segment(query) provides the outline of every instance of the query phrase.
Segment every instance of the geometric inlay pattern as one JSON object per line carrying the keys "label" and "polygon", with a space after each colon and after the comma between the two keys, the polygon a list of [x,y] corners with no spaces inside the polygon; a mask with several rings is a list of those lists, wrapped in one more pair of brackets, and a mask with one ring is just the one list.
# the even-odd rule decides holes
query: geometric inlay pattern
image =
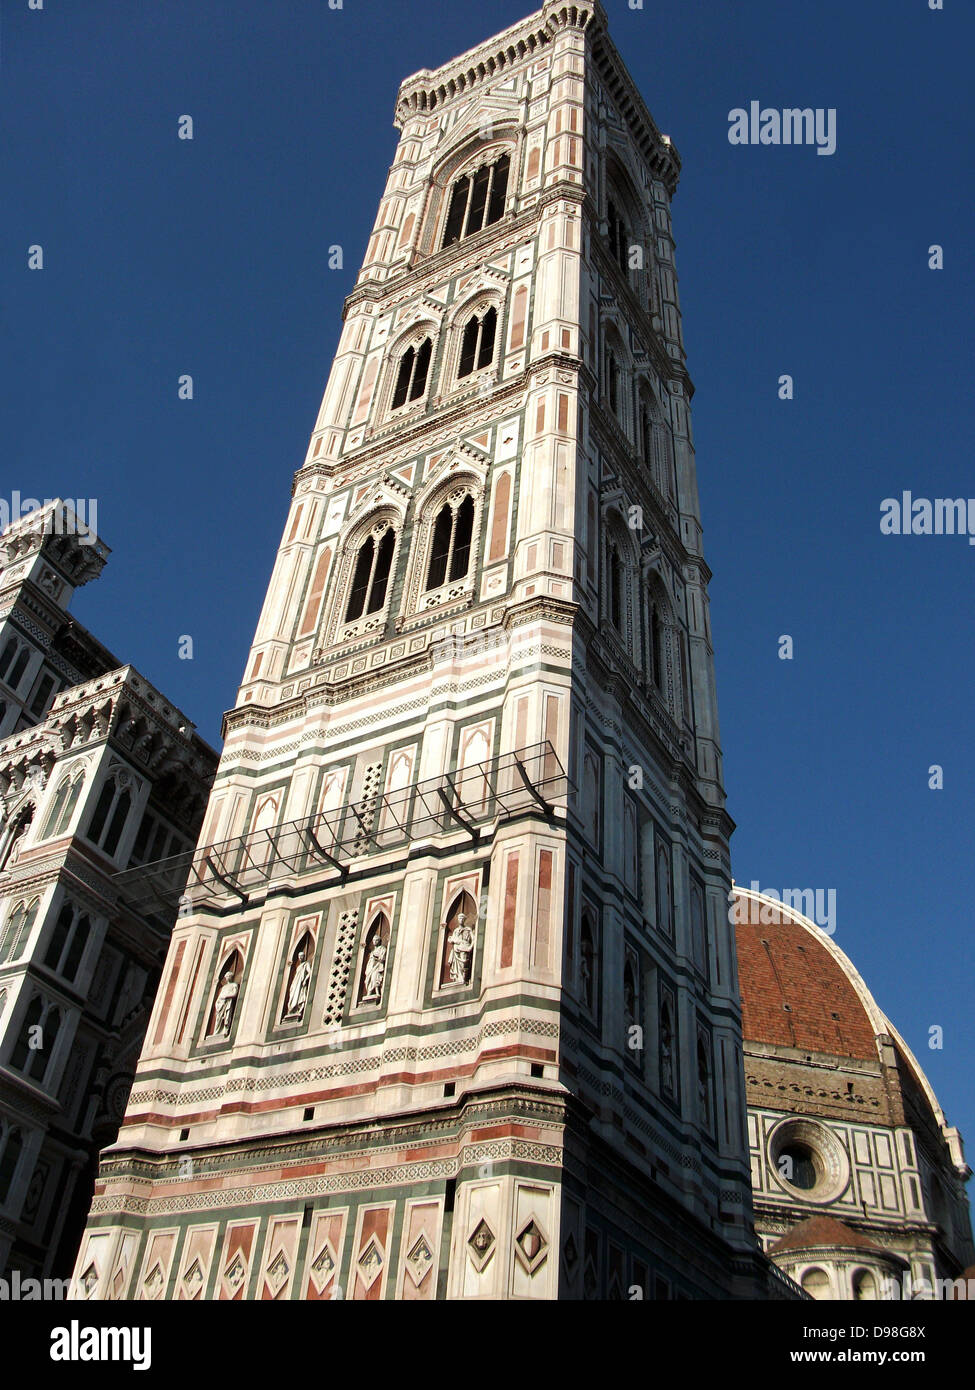
{"label": "geometric inlay pattern", "polygon": [[358,920],[358,912],[344,912],[340,917],[330,974],[326,1004],[322,1021],[326,1026],[341,1023],[344,1009],[354,951]]}

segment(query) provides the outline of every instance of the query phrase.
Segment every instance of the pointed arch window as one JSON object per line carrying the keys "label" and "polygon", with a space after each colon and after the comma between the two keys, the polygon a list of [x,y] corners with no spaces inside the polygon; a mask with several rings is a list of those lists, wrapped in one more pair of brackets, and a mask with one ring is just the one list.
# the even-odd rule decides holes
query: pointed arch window
{"label": "pointed arch window", "polygon": [[708,959],[704,896],[700,885],[692,877],[690,895],[691,938],[692,958],[695,966],[705,978],[708,973]]}
{"label": "pointed arch window", "polygon": [[649,672],[652,684],[662,692],[664,688],[664,675],[665,671],[664,654],[664,631],[658,604],[651,599],[649,617]]}
{"label": "pointed arch window", "polygon": [[480,316],[474,315],[466,324],[463,335],[458,373],[458,378],[463,378],[491,364],[494,354],[494,349],[497,326],[497,310],[493,306]]}
{"label": "pointed arch window", "polygon": [[35,898],[28,903],[22,901],[13,908],[0,940],[0,963],[18,958],[30,935],[39,907],[39,898]]}
{"label": "pointed arch window", "polygon": [[644,404],[641,408],[641,441],[642,455],[647,468],[653,470],[653,424],[651,414]]}
{"label": "pointed arch window", "polygon": [[42,838],[49,838],[63,834],[70,823],[82,791],[85,770],[81,769],[73,777],[65,777],[58,786]]}
{"label": "pointed arch window", "polygon": [[472,174],[461,176],[453,185],[441,248],[448,247],[500,220],[504,213],[511,158],[505,154],[492,164],[483,166]]}
{"label": "pointed arch window", "polygon": [[457,505],[446,501],[438,512],[434,525],[430,559],[427,576],[426,591],[433,590],[448,582],[452,583],[465,577],[469,570],[475,508],[473,499],[468,492]]}
{"label": "pointed arch window", "polygon": [[6,643],[0,656],[0,679],[6,680],[9,671],[17,651],[19,644],[15,638],[11,637]]}
{"label": "pointed arch window", "polygon": [[620,369],[617,354],[613,348],[608,348],[606,354],[606,370],[607,374],[606,381],[607,396],[611,411],[618,416],[620,407]]}
{"label": "pointed arch window", "polygon": [[90,917],[69,901],[65,901],[60,910],[43,961],[44,965],[62,975],[65,979],[74,981],[91,931]]}
{"label": "pointed arch window", "polygon": [[620,210],[611,198],[608,203],[608,236],[610,253],[625,275],[629,272],[628,253],[629,237],[625,221]]}
{"label": "pointed arch window", "polygon": [[22,1132],[19,1128],[3,1126],[0,1130],[0,1203],[6,1202],[23,1148]]}
{"label": "pointed arch window", "polygon": [[61,1013],[58,1007],[44,1004],[40,996],[35,996],[29,1004],[10,1062],[12,1068],[35,1080],[42,1081],[47,1071],[61,1026]]}
{"label": "pointed arch window", "polygon": [[0,658],[0,678],[4,679],[13,691],[17,691],[31,656],[31,648],[14,638],[10,638],[7,643]]}
{"label": "pointed arch window", "polygon": [[110,777],[103,786],[93,813],[87,834],[88,839],[110,856],[115,854],[131,807],[132,797],[127,787],[122,786],[116,778]]}
{"label": "pointed arch window", "polygon": [[610,546],[609,557],[609,599],[610,619],[617,631],[622,632],[623,622],[623,563],[616,544]]}
{"label": "pointed arch window", "polygon": [[662,842],[657,845],[656,865],[657,871],[657,928],[668,935],[672,935],[672,904],[670,856],[667,848]]}
{"label": "pointed arch window", "polygon": [[419,399],[425,394],[432,352],[432,342],[428,336],[417,346],[409,346],[400,359],[398,374],[391,407],[395,409],[410,401]]}
{"label": "pointed arch window", "polygon": [[65,777],[58,786],[50,810],[42,839],[52,835],[55,826],[59,820],[71,790],[71,778]]}
{"label": "pointed arch window", "polygon": [[395,546],[396,534],[391,526],[387,526],[379,533],[371,534],[362,542],[356,558],[345,621],[350,622],[379,611],[385,606]]}

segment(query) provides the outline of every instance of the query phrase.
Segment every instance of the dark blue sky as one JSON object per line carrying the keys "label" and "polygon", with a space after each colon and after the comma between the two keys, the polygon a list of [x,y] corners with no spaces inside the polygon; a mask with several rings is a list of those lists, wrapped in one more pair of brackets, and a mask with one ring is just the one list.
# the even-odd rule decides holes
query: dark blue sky
{"label": "dark blue sky", "polygon": [[[618,0],[607,6],[612,34],[659,126],[676,141],[685,167],[674,210],[707,556],[713,570],[712,609],[736,878],[764,886],[836,889],[837,937],[921,1059],[949,1116],[975,1147],[972,927],[975,886],[971,694],[975,672],[975,549],[957,537],[881,537],[880,502],[889,495],[974,496],[972,380],[973,8],[959,0],[932,14],[925,0],[689,0],[632,11]],[[97,498],[99,530],[114,552],[102,579],[76,597],[76,615],[177,702],[213,743],[239,681],[288,505],[292,473],[301,462],[397,137],[390,121],[399,80],[421,67],[434,67],[528,13],[526,0],[466,5],[310,0],[169,0],[164,4],[6,0],[0,19],[0,259],[3,366],[0,493]],[[766,106],[836,107],[838,151],[729,145],[728,111],[756,99]],[[795,376],[796,400],[777,400],[779,374]],[[177,377],[193,374],[194,402],[177,401]],[[44,246],[44,271],[27,271],[27,246]],[[929,244],[945,246],[945,270],[927,269]],[[327,270],[326,247],[344,247],[345,270]],[[176,139],[180,114],[194,117],[193,143]],[[795,660],[777,660],[781,633],[795,638]],[[944,791],[928,790],[927,768],[944,765]],[[194,636],[195,660],[176,657],[182,633]],[[944,1027],[943,1051],[927,1048],[930,1026]]]}

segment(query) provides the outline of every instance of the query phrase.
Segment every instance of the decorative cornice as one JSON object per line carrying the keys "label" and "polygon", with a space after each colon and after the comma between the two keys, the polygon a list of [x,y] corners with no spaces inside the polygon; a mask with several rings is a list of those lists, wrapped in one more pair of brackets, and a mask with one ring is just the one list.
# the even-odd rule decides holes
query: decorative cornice
{"label": "decorative cornice", "polygon": [[400,130],[413,117],[438,111],[457,99],[468,99],[473,92],[497,77],[506,75],[520,64],[547,47],[560,30],[575,29],[581,32],[605,27],[605,15],[599,3],[574,4],[554,3],[550,0],[541,10],[435,70],[422,69],[404,80],[400,87],[395,107],[394,124]]}

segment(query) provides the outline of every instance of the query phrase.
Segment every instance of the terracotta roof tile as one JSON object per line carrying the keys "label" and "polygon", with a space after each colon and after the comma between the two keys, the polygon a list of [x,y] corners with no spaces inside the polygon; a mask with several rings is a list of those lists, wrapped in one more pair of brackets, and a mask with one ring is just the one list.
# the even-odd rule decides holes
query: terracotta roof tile
{"label": "terracotta roof tile", "polygon": [[802,1220],[769,1248],[769,1254],[779,1254],[790,1251],[825,1247],[858,1248],[888,1257],[896,1258],[893,1254],[837,1219],[826,1215],[818,1215]]}
{"label": "terracotta roof tile", "polygon": [[743,1013],[743,1036],[749,1041],[872,1061],[878,1058],[874,1029],[858,993],[836,959],[808,928],[781,912],[780,921],[768,925],[740,921],[735,928]]}

